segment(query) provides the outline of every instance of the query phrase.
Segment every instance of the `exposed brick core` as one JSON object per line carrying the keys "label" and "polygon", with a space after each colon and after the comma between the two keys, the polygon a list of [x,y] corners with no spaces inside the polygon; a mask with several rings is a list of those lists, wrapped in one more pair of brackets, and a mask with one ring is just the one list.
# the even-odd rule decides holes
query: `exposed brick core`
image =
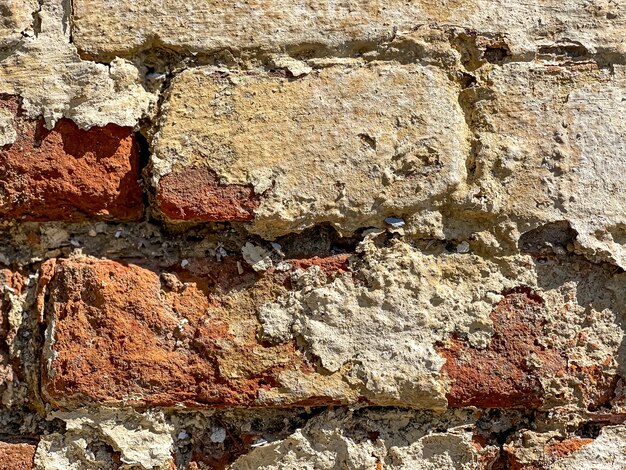
{"label": "exposed brick core", "polygon": [[72,121],[61,119],[52,131],[45,128],[43,120],[29,120],[20,110],[17,97],[0,96],[0,109],[7,110],[15,116],[14,124],[17,135],[15,142],[0,148],[0,218],[41,221],[58,220],[74,220],[90,218],[129,220],[138,219],[143,212],[142,191],[138,182],[139,176],[138,150],[132,129],[110,124],[105,127],[81,130]]}
{"label": "exposed brick core", "polygon": [[593,442],[593,440],[588,438],[580,438],[576,437],[550,443],[546,448],[546,452],[548,456],[554,460],[558,458],[566,457],[570,454],[583,446]]}
{"label": "exposed brick core", "polygon": [[[447,395],[449,406],[474,406],[488,408],[526,407],[537,408],[542,404],[543,391],[540,379],[545,376],[564,375],[566,363],[558,351],[538,345],[537,340],[542,337],[542,314],[543,300],[529,289],[524,288],[505,293],[505,299],[501,301],[491,315],[494,326],[494,334],[488,347],[483,350],[468,347],[462,340],[452,339],[450,347],[440,348],[439,352],[447,359],[443,369],[452,382]],[[528,363],[532,357],[541,362],[540,366],[534,367]]]}
{"label": "exposed brick core", "polygon": [[[43,268],[48,277],[42,280],[46,316],[52,332],[51,343],[54,359],[44,363],[43,392],[58,406],[71,407],[92,402],[115,402],[159,406],[182,404],[192,407],[258,405],[259,391],[279,386],[279,373],[288,369],[310,374],[314,371],[293,343],[273,345],[256,340],[257,324],[254,304],[270,300],[284,290],[282,283],[285,275],[260,277],[250,270],[239,275],[237,265],[242,259],[226,258],[220,263],[207,264],[199,260],[191,260],[188,270],[180,268],[171,270],[153,269],[106,260],[59,260]],[[306,403],[298,398],[292,403],[313,406],[336,402],[324,397],[309,397]]]}
{"label": "exposed brick core", "polygon": [[0,464],[4,470],[31,470],[33,467],[33,462],[36,446],[31,444],[0,442]]}
{"label": "exposed brick core", "polygon": [[169,219],[175,221],[192,221],[197,222],[220,221],[246,221],[254,219],[254,211],[259,205],[259,200],[250,186],[242,185],[222,185],[209,169],[194,167],[171,173],[160,180],[157,200],[160,211]]}

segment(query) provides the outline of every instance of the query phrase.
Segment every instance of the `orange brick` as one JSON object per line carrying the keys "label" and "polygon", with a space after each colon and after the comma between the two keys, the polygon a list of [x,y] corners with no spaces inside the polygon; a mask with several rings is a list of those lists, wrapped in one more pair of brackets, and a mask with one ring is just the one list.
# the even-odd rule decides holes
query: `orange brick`
{"label": "orange brick", "polygon": [[33,468],[33,462],[36,446],[29,444],[21,443],[17,444],[4,442],[0,442],[0,467],[4,470],[29,470]]}
{"label": "orange brick", "polygon": [[[204,260],[192,260],[188,268],[159,269],[107,260],[79,259],[48,261],[44,266],[40,290],[46,297],[45,311],[52,333],[48,346],[53,350],[51,362],[44,359],[43,393],[48,400],[58,406],[69,408],[91,402],[123,402],[142,405],[169,406],[180,404],[192,407],[240,406],[267,404],[258,399],[261,392],[281,388],[281,372],[295,371],[313,380],[325,380],[296,348],[295,341],[272,345],[257,338],[256,307],[286,291],[289,281],[288,273],[269,272],[261,276],[249,269],[240,275],[236,264],[244,262],[229,256],[220,263]],[[302,396],[294,394],[293,398],[280,401],[281,405],[327,405],[343,401],[327,396]],[[316,258],[315,263],[341,269],[341,262],[332,260],[325,263]]]}

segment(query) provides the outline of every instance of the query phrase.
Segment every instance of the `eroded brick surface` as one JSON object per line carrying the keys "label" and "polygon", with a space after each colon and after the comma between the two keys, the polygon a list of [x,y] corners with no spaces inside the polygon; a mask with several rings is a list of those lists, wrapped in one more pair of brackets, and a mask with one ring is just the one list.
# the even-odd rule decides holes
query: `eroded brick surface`
{"label": "eroded brick surface", "polygon": [[0,218],[23,220],[72,220],[89,218],[130,220],[139,218],[143,212],[142,193],[139,183],[139,168],[138,149],[131,129],[110,124],[105,127],[82,130],[69,120],[62,120],[51,130],[46,129],[42,120],[33,120],[26,117],[20,109],[18,97],[2,96],[0,100],[0,112],[6,115],[7,121],[0,153]]}
{"label": "eroded brick surface", "polygon": [[8,470],[31,470],[33,467],[33,462],[36,446],[31,444],[15,443],[0,442],[0,461],[3,469]]}
{"label": "eroded brick surface", "polygon": [[[271,299],[284,290],[285,275],[270,275],[260,279],[250,269],[239,275],[237,264],[241,259],[228,258],[219,264],[198,260],[192,264],[193,271],[178,269],[162,271],[113,261],[83,260],[60,260],[48,268],[50,278],[42,291],[46,298],[45,310],[49,325],[48,356],[43,388],[47,397],[58,406],[71,407],[88,402],[122,402],[166,406],[181,404],[193,407],[262,404],[261,392],[281,387],[279,374],[287,370],[315,378],[315,369],[296,348],[294,343],[275,345],[259,341],[256,336],[258,324],[255,314],[255,304]],[[283,404],[324,404],[352,400],[339,385],[334,391],[331,385],[326,396],[299,396],[298,392],[287,393]]]}
{"label": "eroded brick surface", "polygon": [[465,346],[462,341],[454,340],[449,348],[439,349],[446,359],[444,370],[450,378],[451,384],[447,397],[450,406],[475,406],[483,408],[520,407],[536,408],[541,405],[544,394],[540,375],[555,376],[565,374],[566,360],[555,349],[542,347],[537,343],[543,335],[542,312],[543,300],[527,288],[505,294],[505,298],[490,315],[494,325],[494,333],[487,348],[479,349]]}
{"label": "eroded brick surface", "polygon": [[[448,404],[453,407],[474,406],[482,408],[540,408],[549,395],[546,391],[546,384],[556,382],[567,383],[585,406],[592,411],[607,405],[614,398],[618,375],[601,365],[580,366],[586,360],[567,343],[557,346],[549,340],[546,327],[549,316],[549,311],[540,295],[528,288],[522,287],[505,292],[504,297],[491,314],[494,332],[486,348],[475,348],[458,339],[452,339],[448,346],[439,348],[439,352],[447,359],[443,370],[450,380],[450,386],[447,394]],[[611,362],[613,358],[606,358],[604,366]],[[584,339],[585,333],[581,332],[580,337]]]}
{"label": "eroded brick surface", "polygon": [[508,467],[514,470],[540,470],[554,468],[559,468],[559,462],[575,453],[583,447],[594,442],[594,439],[575,436],[563,438],[548,434],[543,435],[539,433],[526,432],[516,436],[511,441],[504,446],[503,459],[507,463]]}
{"label": "eroded brick surface", "polygon": [[305,44],[304,51],[315,50],[315,46],[344,48],[356,42],[355,49],[371,41],[391,37],[395,30],[407,30],[420,24],[437,23],[493,33],[506,33],[516,50],[527,51],[536,42],[549,38],[553,41],[579,39],[586,45],[618,49],[619,32],[624,30],[623,7],[619,2],[595,2],[591,4],[583,0],[549,1],[524,3],[482,0],[441,2],[436,0],[421,0],[412,2],[375,0],[357,4],[350,1],[309,0],[302,2],[291,0],[265,0],[225,2],[220,0],[183,2],[174,0],[159,3],[156,10],[154,0],[100,2],[93,0],[78,0],[74,7],[75,39],[80,49],[89,55],[109,57],[118,54],[128,54],[160,44],[192,51],[257,48],[267,50],[280,50]]}
{"label": "eroded brick surface", "polygon": [[414,212],[457,186],[463,179],[465,171],[462,154],[468,147],[463,114],[458,102],[456,85],[438,68],[413,65],[378,64],[364,67],[331,67],[294,80],[270,74],[218,73],[209,68],[188,70],[176,77],[164,109],[164,118],[155,142],[152,170],[159,209],[169,221],[254,220],[250,230],[268,237],[282,235],[327,222],[347,231],[369,226],[384,226],[384,217]]}
{"label": "eroded brick surface", "polygon": [[254,210],[260,205],[251,185],[237,185],[221,184],[208,168],[194,168],[186,168],[180,172],[168,174],[159,181],[157,196],[157,203],[162,213],[168,218],[173,220],[212,221],[247,221],[254,218]]}

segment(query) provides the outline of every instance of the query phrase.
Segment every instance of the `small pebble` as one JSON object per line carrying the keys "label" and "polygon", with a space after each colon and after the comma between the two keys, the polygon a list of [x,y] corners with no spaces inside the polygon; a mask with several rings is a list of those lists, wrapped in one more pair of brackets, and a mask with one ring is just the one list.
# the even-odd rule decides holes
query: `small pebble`
{"label": "small pebble", "polygon": [[211,434],[210,439],[213,443],[221,443],[225,441],[226,437],[226,431],[224,428],[220,427],[214,427]]}
{"label": "small pebble", "polygon": [[402,219],[394,217],[386,217],[385,222],[389,225],[394,228],[400,228],[404,226],[406,222]]}
{"label": "small pebble", "polygon": [[253,447],[253,448],[262,446],[268,443],[269,442],[265,439],[261,439],[258,439],[250,446]]}
{"label": "small pebble", "polygon": [[470,246],[468,242],[467,241],[463,241],[457,245],[456,249],[457,253],[464,254],[464,253],[468,253],[470,250]]}

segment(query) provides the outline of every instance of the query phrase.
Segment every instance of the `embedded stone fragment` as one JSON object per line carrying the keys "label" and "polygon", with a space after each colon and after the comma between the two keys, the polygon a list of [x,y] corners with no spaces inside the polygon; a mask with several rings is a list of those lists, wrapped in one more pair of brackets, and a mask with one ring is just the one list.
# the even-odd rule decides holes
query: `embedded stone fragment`
{"label": "embedded stone fragment", "polygon": [[164,108],[159,132],[155,138],[152,169],[158,209],[170,221],[251,221],[250,230],[267,238],[274,237],[322,223],[330,223],[342,231],[352,231],[365,226],[385,226],[385,217],[414,213],[454,190],[465,177],[464,157],[468,147],[464,116],[458,103],[457,88],[439,68],[416,65],[375,64],[361,67],[332,67],[311,73],[297,80],[266,74],[221,73],[211,68],[198,68],[182,72],[174,80]]}
{"label": "embedded stone fragment", "polygon": [[0,460],[3,470],[31,470],[33,467],[33,460],[36,448],[34,445],[23,443],[16,443],[0,442]]}
{"label": "embedded stone fragment", "polygon": [[626,163],[626,118],[624,112],[626,73],[623,66],[616,65],[614,71],[598,68],[594,63],[549,65],[530,63],[512,63],[486,70],[480,85],[466,90],[461,98],[474,107],[471,115],[472,125],[476,130],[476,153],[469,162],[467,206],[472,210],[495,214],[514,220],[520,233],[552,223],[566,223],[576,236],[567,250],[582,252],[591,259],[626,266],[626,252],[623,245],[626,223],[623,202],[626,198],[626,185],[622,176]]}
{"label": "embedded stone fragment", "polygon": [[254,218],[254,211],[259,205],[259,197],[255,195],[251,186],[233,184],[221,185],[218,179],[208,168],[192,167],[177,173],[170,173],[163,177],[159,183],[158,202],[160,211],[171,220],[228,221],[246,221]]}
{"label": "embedded stone fragment", "polygon": [[0,219],[37,220],[73,220],[91,218],[130,220],[140,218],[143,212],[142,190],[139,184],[139,162],[138,149],[132,129],[111,124],[101,128],[93,128],[87,131],[79,129],[73,122],[63,119],[50,131],[45,128],[42,120],[33,120],[24,115],[18,98],[0,95],[0,111],[13,117],[14,140],[0,147]]}
{"label": "embedded stone fragment", "polygon": [[391,469],[468,469],[485,470],[492,468],[498,459],[499,451],[494,442],[481,441],[475,416],[470,412],[435,414],[396,410],[378,411],[363,410],[357,411],[336,410],[323,412],[286,438],[262,445],[236,460],[230,468],[234,470],[251,470],[261,468],[268,470],[312,468],[323,470],[336,468]]}
{"label": "embedded stone fragment", "polygon": [[132,410],[118,410],[103,408],[97,410],[79,410],[71,412],[52,412],[54,417],[65,422],[65,433],[53,433],[43,436],[39,443],[35,457],[36,468],[44,470],[85,470],[129,468],[152,470],[170,470],[175,468],[172,456],[173,450],[172,427],[166,421],[162,411],[150,410],[140,414]]}
{"label": "embedded stone fragment", "polygon": [[297,1],[291,0],[251,1],[193,0],[189,1],[119,0],[104,2],[96,0],[75,0],[73,12],[73,37],[80,50],[88,56],[108,58],[131,54],[154,47],[163,47],[192,52],[213,52],[223,49],[236,50],[255,49],[277,51],[292,48],[297,51],[330,48],[355,49],[393,37],[396,31],[405,31],[424,24],[437,24],[448,29],[452,25],[471,30],[506,35],[515,54],[534,51],[536,42],[551,44],[560,40],[577,41],[584,50],[624,51],[622,38],[626,27],[624,6],[618,1],[552,0],[538,2],[515,2],[500,0],[455,0],[444,2],[437,0],[423,0],[408,2],[397,0],[374,0],[366,2],[315,0]]}

